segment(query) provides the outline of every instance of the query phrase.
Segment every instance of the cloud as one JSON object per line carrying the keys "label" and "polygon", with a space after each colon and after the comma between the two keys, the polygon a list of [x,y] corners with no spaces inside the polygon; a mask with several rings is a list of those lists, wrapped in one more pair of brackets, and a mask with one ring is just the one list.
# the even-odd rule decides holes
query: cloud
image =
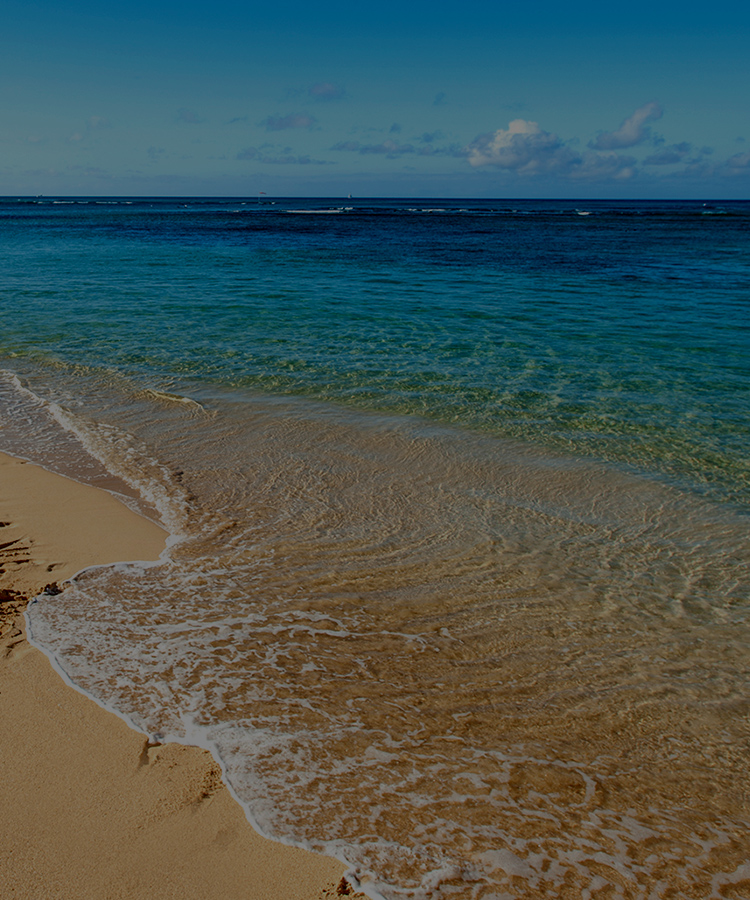
{"label": "cloud", "polygon": [[289,129],[297,129],[310,128],[318,121],[313,117],[304,113],[290,114],[284,117],[268,117],[259,124],[269,131],[277,131]]}
{"label": "cloud", "polygon": [[108,118],[94,115],[88,119],[87,128],[90,130],[101,130],[111,128],[112,124]]}
{"label": "cloud", "polygon": [[447,96],[445,92],[440,92],[436,94],[436,95],[433,101],[433,106],[442,106],[447,104]]}
{"label": "cloud", "polygon": [[730,175],[750,175],[750,152],[735,154],[727,160],[724,166],[724,171]]}
{"label": "cloud", "polygon": [[682,162],[692,150],[692,145],[686,142],[682,142],[662,149],[643,160],[643,165],[674,165]]}
{"label": "cloud", "polygon": [[557,175],[574,180],[628,179],[635,174],[635,159],[614,153],[575,152],[557,135],[543,130],[537,123],[517,118],[509,123],[508,128],[477,136],[462,152],[472,167],[479,168],[488,166],[515,172],[523,176],[544,175]]}
{"label": "cloud", "polygon": [[635,146],[649,138],[650,132],[647,123],[662,118],[663,110],[656,101],[651,101],[638,109],[629,117],[623,121],[619,129],[613,132],[601,132],[596,139],[589,144],[590,148],[601,150],[615,150]]}
{"label": "cloud", "polygon": [[393,134],[397,134],[402,132],[402,126],[398,123],[393,123],[389,129],[389,133]]}
{"label": "cloud", "polygon": [[162,157],[163,157],[166,152],[164,148],[153,146],[149,146],[146,152],[149,158],[153,162],[155,162]]}
{"label": "cloud", "polygon": [[359,151],[362,145],[357,141],[342,141],[331,147],[331,150],[336,151],[344,151],[355,152]]}
{"label": "cloud", "polygon": [[323,82],[312,85],[308,90],[308,95],[313,99],[319,101],[330,101],[343,99],[346,95],[346,91],[342,86],[328,82]]}
{"label": "cloud", "polygon": [[410,144],[402,144],[389,139],[377,144],[368,144],[360,146],[357,151],[361,154],[384,154],[390,158],[392,158],[406,154],[410,154],[415,152],[414,146]]}
{"label": "cloud", "polygon": [[410,154],[416,152],[414,146],[410,144],[401,144],[395,141],[389,139],[377,144],[362,144],[357,141],[349,141],[339,142],[330,149],[336,151],[342,151],[357,152],[364,155],[371,154],[381,154],[393,158],[406,154]]}
{"label": "cloud", "polygon": [[709,161],[705,156],[713,153],[712,148],[706,147],[698,151],[695,157],[685,160],[685,166],[681,169],[671,173],[665,178],[678,179],[684,178],[699,179],[737,177],[750,178],[750,152],[738,153],[719,163]]}
{"label": "cloud", "polygon": [[574,156],[569,165],[565,167],[561,174],[574,181],[594,181],[615,180],[622,181],[632,179],[637,173],[637,160],[633,157],[620,155],[614,152],[598,153],[585,152],[579,155]]}
{"label": "cloud", "polygon": [[199,115],[193,110],[189,108],[183,107],[177,111],[177,121],[189,124],[200,124],[205,122],[205,119]]}
{"label": "cloud", "polygon": [[444,136],[439,130],[431,133],[425,132],[419,139],[421,143],[428,143],[430,144]]}
{"label": "cloud", "polygon": [[419,148],[410,143],[400,143],[389,139],[377,144],[364,144],[353,140],[340,142],[331,147],[331,151],[356,152],[362,155],[383,155],[391,159],[399,158],[405,155],[415,154],[421,156],[442,156],[463,157],[467,155],[467,150],[456,144],[439,148],[430,143],[423,143]]}
{"label": "cloud", "polygon": [[457,158],[465,158],[468,154],[467,148],[462,147],[458,144],[454,144],[439,147],[429,143],[421,145],[417,150],[417,154],[421,156],[445,156]]}
{"label": "cloud", "polygon": [[84,140],[84,135],[79,132],[76,132],[70,136],[68,140],[75,143],[79,142]]}
{"label": "cloud", "polygon": [[236,159],[241,160],[253,160],[257,162],[265,164],[286,165],[330,165],[335,163],[323,160],[314,159],[306,155],[302,155],[298,156],[291,153],[291,148],[286,148],[279,154],[275,155],[271,155],[256,147],[247,147],[237,153]]}
{"label": "cloud", "polygon": [[415,147],[411,144],[399,143],[390,139],[377,144],[362,144],[357,141],[349,141],[339,142],[330,149],[336,151],[341,151],[356,152],[363,155],[384,155],[389,158],[396,158],[408,154],[412,154],[416,152]]}
{"label": "cloud", "polygon": [[519,119],[510,122],[507,130],[499,129],[494,132],[480,135],[467,146],[467,154],[470,165],[476,168],[490,166],[527,173],[533,171],[550,171],[558,168],[569,161],[571,153],[557,135],[542,130],[538,123]]}

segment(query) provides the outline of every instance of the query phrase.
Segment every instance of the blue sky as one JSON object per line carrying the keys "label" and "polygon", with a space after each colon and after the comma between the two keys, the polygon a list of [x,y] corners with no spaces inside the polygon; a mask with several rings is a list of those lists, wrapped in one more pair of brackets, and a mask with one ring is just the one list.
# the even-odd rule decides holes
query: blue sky
{"label": "blue sky", "polygon": [[625,4],[538,2],[381,2],[377,4],[274,2],[134,2],[112,9],[91,0],[3,0],[1,75],[0,194],[255,195],[343,196],[749,198],[750,190],[750,5],[731,2],[714,8],[638,0]]}

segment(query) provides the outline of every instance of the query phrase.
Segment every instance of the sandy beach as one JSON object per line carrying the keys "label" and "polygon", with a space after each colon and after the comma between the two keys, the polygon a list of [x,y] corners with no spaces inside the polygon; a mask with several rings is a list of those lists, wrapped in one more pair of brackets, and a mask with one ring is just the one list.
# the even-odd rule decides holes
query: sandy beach
{"label": "sandy beach", "polygon": [[0,785],[0,894],[5,898],[80,900],[163,898],[317,900],[335,895],[345,867],[340,862],[266,840],[255,832],[221,780],[220,768],[205,750],[173,744],[149,746],[145,737],[65,683],[44,654],[27,643],[22,613],[26,600],[54,582],[61,585],[84,567],[123,560],[157,560],[165,545],[166,533],[154,523],[134,513],[105,491],[83,485],[0,453],[0,747],[4,776]]}

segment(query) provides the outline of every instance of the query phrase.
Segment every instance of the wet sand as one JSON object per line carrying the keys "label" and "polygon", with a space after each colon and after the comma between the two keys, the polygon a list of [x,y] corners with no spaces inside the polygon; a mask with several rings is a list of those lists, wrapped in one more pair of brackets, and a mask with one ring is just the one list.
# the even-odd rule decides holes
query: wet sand
{"label": "wet sand", "polygon": [[5,898],[83,900],[149,897],[216,900],[314,900],[335,895],[345,867],[340,862],[263,839],[255,832],[221,780],[220,769],[206,750],[173,744],[149,746],[144,736],[66,684],[44,655],[27,642],[21,613],[26,601],[51,583],[62,583],[84,567],[124,560],[157,560],[167,535],[157,525],[134,513],[110,495],[0,453],[0,757],[3,761],[3,777],[0,781],[0,893]]}

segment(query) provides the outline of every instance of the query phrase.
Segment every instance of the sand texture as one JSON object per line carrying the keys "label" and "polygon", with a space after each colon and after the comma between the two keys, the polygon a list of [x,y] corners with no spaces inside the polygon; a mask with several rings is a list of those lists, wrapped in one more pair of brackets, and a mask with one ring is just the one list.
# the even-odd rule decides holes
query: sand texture
{"label": "sand texture", "polygon": [[132,512],[105,491],[85,486],[0,454],[0,651],[0,756],[3,774],[0,784],[0,897],[42,900],[103,900],[152,898],[273,900],[305,900],[334,896],[344,868],[340,862],[268,841],[254,831],[222,782],[219,768],[207,751],[173,744],[148,746],[144,737],[86,697],[67,686],[43,655],[26,642],[20,611],[24,595],[32,595],[51,582],[61,582],[85,566],[127,559],[156,559],[164,547],[165,533],[155,524]]}

